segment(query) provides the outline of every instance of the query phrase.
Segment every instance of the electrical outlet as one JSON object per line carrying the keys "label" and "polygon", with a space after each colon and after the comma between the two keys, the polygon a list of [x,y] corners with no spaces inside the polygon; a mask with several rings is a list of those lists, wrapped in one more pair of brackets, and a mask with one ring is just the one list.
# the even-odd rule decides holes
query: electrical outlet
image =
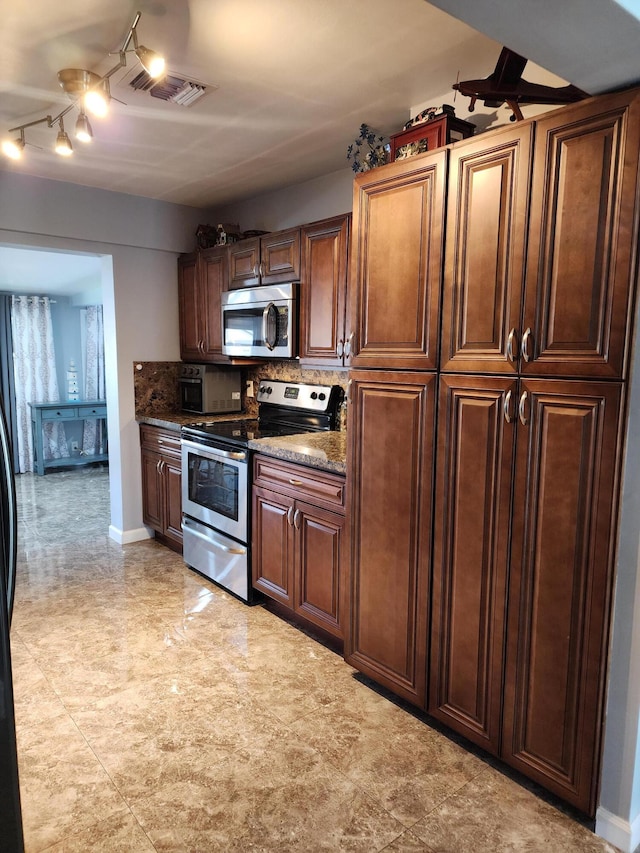
{"label": "electrical outlet", "polygon": [[79,447],[78,441],[76,440],[72,440],[71,443],[71,450],[74,451],[78,451]]}
{"label": "electrical outlet", "polygon": [[251,380],[247,380],[246,383],[246,393],[247,397],[252,398],[254,397],[254,388],[253,381]]}

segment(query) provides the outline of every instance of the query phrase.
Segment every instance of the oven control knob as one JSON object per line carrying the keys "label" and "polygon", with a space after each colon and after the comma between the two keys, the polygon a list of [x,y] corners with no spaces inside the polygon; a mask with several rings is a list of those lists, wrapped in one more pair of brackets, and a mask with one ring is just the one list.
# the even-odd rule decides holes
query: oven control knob
{"label": "oven control knob", "polygon": [[311,391],[310,398],[313,400],[317,399],[318,395],[317,396],[317,392],[313,391],[312,393]]}
{"label": "oven control knob", "polygon": [[326,398],[326,394],[323,392],[322,391],[319,395],[319,400],[324,401]]}
{"label": "oven control knob", "polygon": [[272,393],[273,389],[271,386],[268,386],[266,389],[266,393],[270,395]]}

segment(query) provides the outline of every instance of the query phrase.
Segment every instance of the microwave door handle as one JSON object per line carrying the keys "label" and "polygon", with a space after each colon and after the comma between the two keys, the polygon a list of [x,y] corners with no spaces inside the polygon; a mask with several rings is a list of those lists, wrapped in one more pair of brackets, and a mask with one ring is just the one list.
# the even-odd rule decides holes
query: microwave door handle
{"label": "microwave door handle", "polygon": [[272,351],[277,343],[277,320],[276,322],[273,342],[268,339],[268,320],[269,316],[272,311],[277,311],[276,307],[272,301],[264,308],[262,318],[262,339],[267,348]]}

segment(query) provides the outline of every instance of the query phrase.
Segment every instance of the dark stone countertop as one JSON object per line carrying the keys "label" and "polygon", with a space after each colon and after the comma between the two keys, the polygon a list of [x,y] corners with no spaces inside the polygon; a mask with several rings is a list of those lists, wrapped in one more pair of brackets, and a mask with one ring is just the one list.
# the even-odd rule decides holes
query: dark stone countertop
{"label": "dark stone countertop", "polygon": [[[342,475],[346,474],[346,431],[323,431],[314,433],[303,433],[295,435],[249,440],[249,448],[277,458]],[[183,425],[204,420],[208,422],[242,420],[249,416],[245,413],[235,413],[213,416],[201,416],[179,412],[157,412],[152,415],[138,415],[136,419],[138,423],[145,424],[179,432]]]}
{"label": "dark stone countertop", "polygon": [[322,432],[304,433],[296,435],[250,440],[249,445],[250,449],[284,460],[309,466],[330,472],[344,475],[346,471],[346,431],[324,431]]}

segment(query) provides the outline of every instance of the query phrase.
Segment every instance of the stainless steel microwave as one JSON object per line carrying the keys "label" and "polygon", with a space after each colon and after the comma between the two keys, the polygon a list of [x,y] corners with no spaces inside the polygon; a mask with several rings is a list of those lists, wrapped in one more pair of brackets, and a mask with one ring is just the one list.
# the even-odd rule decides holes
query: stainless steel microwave
{"label": "stainless steel microwave", "polygon": [[222,327],[223,337],[222,350],[225,355],[240,357],[290,358],[297,356],[297,325],[296,312],[297,282],[274,285],[269,285],[253,288],[242,288],[222,293]]}

